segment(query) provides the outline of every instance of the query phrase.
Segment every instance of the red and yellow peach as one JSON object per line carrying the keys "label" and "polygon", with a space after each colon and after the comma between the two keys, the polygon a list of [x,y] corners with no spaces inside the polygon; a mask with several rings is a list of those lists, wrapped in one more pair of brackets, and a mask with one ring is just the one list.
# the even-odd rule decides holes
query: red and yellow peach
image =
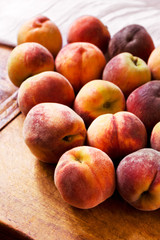
{"label": "red and yellow peach", "polygon": [[26,42],[28,43],[23,43],[15,47],[12,51],[9,57],[7,65],[8,74],[11,81],[15,86],[19,87],[23,81],[27,79],[29,77],[44,71],[53,71],[54,69],[54,60],[52,54],[45,47],[38,43],[32,42]]}
{"label": "red and yellow peach", "polygon": [[93,80],[85,84],[80,90],[76,96],[74,103],[74,109],[83,119],[86,125],[89,126],[94,119],[103,114],[110,113],[116,113],[116,112],[125,110],[125,99],[123,94],[120,88],[116,85],[108,81],[100,80]]}
{"label": "red and yellow peach", "polygon": [[58,54],[55,60],[55,66],[57,71],[63,75],[69,80],[73,87],[76,93],[77,92],[78,92],[83,85],[92,80],[101,78],[102,72],[106,63],[106,60],[101,50],[93,44],[84,42],[74,42],[76,43],[71,43],[62,48]]}
{"label": "red and yellow peach", "polygon": [[107,53],[106,52],[108,48],[108,45],[111,37],[107,27],[101,21],[101,20],[93,16],[87,15],[86,16],[82,16],[77,19],[72,23],[70,27],[67,35],[67,39],[68,43],[79,42],[88,42],[93,44],[100,48],[103,53]]}
{"label": "red and yellow peach", "polygon": [[155,48],[151,53],[148,59],[148,65],[152,75],[152,79],[159,80],[160,78],[160,66],[159,68],[160,64],[160,46],[159,46]]}
{"label": "red and yellow peach", "polygon": [[144,125],[138,117],[133,114],[126,111],[121,111],[114,114],[104,114],[98,117],[92,122],[87,131],[87,145],[98,148],[107,153],[112,160],[116,163],[123,157],[137,150],[145,147],[147,143],[147,133]]}
{"label": "red and yellow peach", "polygon": [[154,210],[160,208],[160,153],[153,149],[149,148],[145,148],[134,152],[130,154],[123,159],[122,159],[117,168],[116,174],[117,178],[117,187],[120,194],[126,202],[127,201],[131,205],[137,209],[145,211],[149,211]]}
{"label": "red and yellow peach", "polygon": [[74,147],[83,145],[85,140],[86,134],[86,130],[84,122],[82,118],[69,107],[65,105],[57,103],[41,103],[34,106],[28,113],[24,121],[23,130],[23,137],[26,144],[35,157],[44,162],[51,163],[57,163],[62,154],[66,151]]}
{"label": "red and yellow peach", "polygon": [[69,150],[62,155],[57,164],[54,175],[55,184],[59,192],[64,200],[69,204],[73,206],[78,208],[85,209],[93,208],[107,199],[113,195],[115,188],[115,171],[113,163],[111,159],[102,151],[96,148],[91,147],[87,146],[81,146]]}
{"label": "red and yellow peach", "polygon": [[151,132],[150,138],[150,142],[151,148],[156,149],[154,150],[160,151],[160,122],[158,122],[153,128]]}
{"label": "red and yellow peach", "polygon": [[47,71],[40,73],[33,76],[25,80],[21,85],[18,92],[18,101],[19,107],[22,113],[25,115],[28,113],[31,108],[37,104],[44,102],[52,102],[59,103],[72,107],[73,102],[75,98],[75,96],[73,88],[69,81],[63,76],[60,74],[56,72],[52,71]]}
{"label": "red and yellow peach", "polygon": [[103,77],[102,75],[103,80],[107,80],[117,85],[122,91],[126,97],[135,89],[138,87],[151,80],[151,73],[147,64],[141,59],[129,53],[125,52],[124,52],[117,55],[110,60],[106,65],[103,71]]}
{"label": "red and yellow peach", "polygon": [[53,21],[52,21],[47,17],[42,15],[38,15],[28,20],[22,24],[18,32],[17,37],[17,43],[18,45],[26,42],[36,42],[42,45],[48,49],[52,54],[55,58],[62,46],[62,38],[61,33],[59,29]]}

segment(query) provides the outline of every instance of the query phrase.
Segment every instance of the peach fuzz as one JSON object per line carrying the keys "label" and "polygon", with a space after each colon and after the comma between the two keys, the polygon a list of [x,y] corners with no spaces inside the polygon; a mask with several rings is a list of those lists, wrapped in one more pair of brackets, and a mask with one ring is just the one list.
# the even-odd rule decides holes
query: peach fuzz
{"label": "peach fuzz", "polygon": [[151,80],[151,73],[148,66],[145,61],[127,52],[124,52],[117,55],[110,60],[106,65],[103,71],[103,77],[102,75],[103,80],[107,80],[114,83],[115,84],[120,87],[120,88],[126,97],[135,89],[138,87]]}
{"label": "peach fuzz", "polygon": [[101,50],[93,44],[84,42],[74,42],[76,43],[71,43],[66,45],[65,47],[61,49],[57,56],[55,60],[55,65],[57,72],[61,73],[63,75],[69,80],[73,87],[76,93],[80,90],[80,88],[88,82],[92,80],[101,78],[102,72],[106,63],[106,60]]}
{"label": "peach fuzz", "polygon": [[150,141],[151,148],[156,149],[154,150],[160,151],[160,122],[158,122],[153,128],[151,132]]}
{"label": "peach fuzz", "polygon": [[152,211],[160,208],[160,153],[154,149],[148,148],[144,148],[130,154],[123,159],[121,161],[118,166],[116,171],[117,181],[117,188],[122,198],[135,208],[144,211]]}
{"label": "peach fuzz", "polygon": [[57,163],[62,154],[66,151],[74,147],[83,145],[85,140],[86,134],[86,130],[85,125],[82,118],[77,114],[69,107],[65,105],[57,103],[40,103],[33,107],[28,113],[24,121],[23,130],[23,137],[26,144],[34,156],[41,161],[49,163]]}
{"label": "peach fuzz", "polygon": [[135,56],[136,56],[142,59],[147,63],[147,61],[152,51],[154,50],[155,46],[152,38],[148,31],[141,25],[137,24],[129,24],[121,29],[116,33],[113,35],[109,43],[108,50],[108,54],[110,58],[110,59],[122,52],[128,52]]}
{"label": "peach fuzz", "polygon": [[84,85],[80,90],[76,96],[73,107],[76,112],[82,117],[87,127],[88,126],[89,126],[94,119],[99,116],[103,114],[110,113],[116,113],[116,112],[125,110],[125,99],[123,94],[120,88],[116,85],[108,81],[100,80],[92,80]]}
{"label": "peach fuzz", "polygon": [[114,114],[104,114],[98,117],[92,122],[87,131],[87,143],[89,146],[96,147],[100,149],[109,155],[109,157],[116,163],[123,157],[137,150],[145,147],[147,143],[147,133],[144,125],[138,117],[131,113],[125,111],[121,111]]}
{"label": "peach fuzz", "polygon": [[52,102],[59,103],[72,107],[73,102],[75,98],[75,96],[73,88],[69,81],[66,78],[60,74],[56,72],[52,71],[47,71],[40,73],[33,76],[25,80],[21,85],[18,92],[18,101],[19,107],[21,111],[24,115],[26,115],[32,107],[39,103],[46,102]]}
{"label": "peach fuzz", "polygon": [[126,103],[126,107],[127,111],[131,112],[137,116],[144,124],[149,135],[156,123],[160,121],[160,81],[158,80],[153,80],[149,82],[144,84],[133,91],[128,97]]}
{"label": "peach fuzz", "polygon": [[64,200],[69,204],[73,206],[78,208],[85,209],[93,208],[107,199],[113,195],[115,188],[115,171],[113,163],[111,159],[102,151],[96,148],[91,147],[87,146],[81,146],[72,149],[68,151],[63,154],[58,162],[55,170],[54,177],[55,184],[59,192]]}
{"label": "peach fuzz", "polygon": [[68,32],[67,37],[67,41],[68,43],[79,42],[88,42],[93,44],[100,48],[103,53],[106,53],[110,39],[111,38],[107,26],[104,25],[101,20],[96,17],[88,15],[84,16],[82,16],[76,19],[71,25]]}
{"label": "peach fuzz", "polygon": [[152,75],[152,79],[158,80],[159,78],[160,80],[160,66],[159,68],[160,64],[160,46],[159,46],[155,48],[151,53],[148,59],[148,65]]}
{"label": "peach fuzz", "polygon": [[15,47],[12,51],[9,57],[7,65],[8,74],[11,81],[15,86],[19,87],[24,80],[25,80],[29,77],[41,72],[46,71],[50,71],[54,70],[54,60],[52,54],[44,47],[40,44],[38,43],[31,42],[27,43],[23,43]]}
{"label": "peach fuzz", "polygon": [[30,19],[23,23],[18,31],[17,38],[17,43],[18,45],[26,42],[36,42],[42,45],[48,49],[53,55],[55,58],[62,46],[62,38],[61,33],[59,29],[53,21],[52,21],[47,17],[42,15],[38,15]]}

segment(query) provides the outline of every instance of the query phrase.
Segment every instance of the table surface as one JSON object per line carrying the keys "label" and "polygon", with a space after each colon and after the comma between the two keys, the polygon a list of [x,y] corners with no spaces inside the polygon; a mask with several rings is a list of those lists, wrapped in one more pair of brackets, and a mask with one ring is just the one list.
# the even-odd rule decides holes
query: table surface
{"label": "table surface", "polygon": [[[145,212],[134,209],[121,198],[117,192],[110,198],[95,208],[87,210],[83,210],[72,207],[63,201],[55,187],[53,178],[55,166],[50,164],[43,163],[37,160],[30,152],[23,140],[22,131],[24,116],[20,114],[4,127],[0,132],[0,222],[0,239],[11,239],[58,240],[136,240],[160,240],[160,210],[149,212]],[[6,52],[6,47],[0,46],[0,56]],[[2,60],[4,65],[4,59],[0,58],[0,67]],[[7,49],[7,56],[11,49]],[[7,72],[0,71],[2,74]]]}

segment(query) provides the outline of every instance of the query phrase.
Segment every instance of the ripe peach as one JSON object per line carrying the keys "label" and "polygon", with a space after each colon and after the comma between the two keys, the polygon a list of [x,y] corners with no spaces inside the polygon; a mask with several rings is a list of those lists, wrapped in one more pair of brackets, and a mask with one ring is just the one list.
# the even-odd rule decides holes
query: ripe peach
{"label": "ripe peach", "polygon": [[19,87],[23,81],[29,77],[41,72],[54,70],[54,60],[52,54],[44,47],[41,44],[32,42],[27,42],[29,43],[23,43],[15,47],[12,51],[9,57],[7,65],[9,78],[15,86]]}
{"label": "ripe peach", "polygon": [[69,107],[65,105],[57,103],[40,103],[33,107],[28,113],[24,121],[23,132],[24,141],[29,148],[32,153],[40,160],[44,162],[51,163],[57,163],[62,154],[66,151],[74,147],[78,146],[83,145],[85,140],[86,134],[86,130],[85,125],[82,118],[77,114]]}
{"label": "ripe peach", "polygon": [[97,147],[109,155],[109,157],[116,163],[123,157],[133,152],[146,146],[147,142],[147,135],[145,127],[141,120],[133,114],[126,111],[122,111],[114,114],[104,114],[98,117],[92,122],[87,131],[87,144],[93,147]]}
{"label": "ripe peach", "polygon": [[107,80],[112,82],[118,86],[119,86],[122,91],[126,97],[135,89],[138,87],[151,80],[151,73],[147,64],[141,59],[129,53],[125,52],[124,52],[117,55],[108,62],[105,67],[103,71],[103,77],[102,75],[103,80]]}
{"label": "ripe peach", "polygon": [[160,151],[160,122],[158,122],[153,128],[151,132],[150,140],[150,144],[152,148],[158,151]]}
{"label": "ripe peach", "polygon": [[160,121],[160,82],[159,80],[155,80],[147,83],[134,90],[129,96],[126,102],[126,105],[127,111],[131,112],[141,119],[141,120],[144,124],[149,135],[156,123]]}
{"label": "ripe peach", "polygon": [[148,65],[152,75],[152,79],[158,80],[159,78],[160,80],[160,67],[159,69],[160,63],[160,46],[159,46],[153,50],[150,55],[148,61]]}
{"label": "ripe peach", "polygon": [[112,58],[118,54],[124,52],[128,52],[135,56],[136,56],[142,59],[143,59],[146,63],[151,53],[154,49],[155,48],[153,40],[151,36],[143,26],[136,24],[131,24],[126,26],[116,33],[115,34],[111,39],[109,43],[108,50],[108,54],[110,58]]}
{"label": "ripe peach", "polygon": [[160,208],[160,153],[154,149],[148,148],[144,148],[130,154],[123,159],[122,159],[117,168],[116,174],[117,178],[117,187],[120,194],[124,200],[137,209],[145,211],[149,211],[154,210]]}
{"label": "ripe peach", "polygon": [[18,32],[17,39],[17,43],[18,45],[23,43],[26,42],[35,42],[39,43],[45,47],[52,53],[55,58],[57,54],[58,53],[62,46],[62,37],[59,29],[54,22],[53,22],[47,17],[42,15],[38,15],[24,22],[20,28]]}
{"label": "ripe peach", "polygon": [[77,92],[78,92],[81,87],[88,82],[92,80],[101,78],[102,72],[104,67],[106,63],[106,60],[101,50],[93,44],[84,42],[74,42],[76,43],[71,43],[62,48],[58,54],[55,60],[55,66],[57,71],[63,75],[69,80],[73,87],[76,93]]}
{"label": "ripe peach", "polygon": [[113,193],[115,189],[115,171],[113,163],[111,159],[102,151],[96,148],[91,147],[87,146],[79,146],[81,147],[76,147],[64,153],[59,160],[55,170],[54,176],[55,184],[63,199],[69,204],[75,207],[83,209],[93,208],[110,197]]}
{"label": "ripe peach", "polygon": [[87,15],[88,16],[82,16],[75,20],[71,25],[68,32],[67,39],[68,43],[79,42],[88,42],[93,44],[100,48],[103,53],[107,53],[105,52],[107,51],[110,38],[110,34],[107,27],[97,18],[96,17]]}
{"label": "ripe peach", "polygon": [[63,104],[72,107],[73,102],[75,98],[75,96],[73,88],[69,81],[62,75],[56,72],[52,71],[47,71],[40,73],[33,76],[25,80],[21,85],[18,92],[18,101],[19,107],[21,111],[24,115],[26,115],[30,109],[34,106],[39,103],[46,102],[54,102]]}
{"label": "ripe peach", "polygon": [[84,85],[80,90],[77,95],[74,102],[74,109],[83,119],[87,126],[89,126],[94,119],[99,116],[103,114],[110,113],[116,113],[116,112],[125,110],[125,99],[123,94],[120,88],[116,85],[108,81],[100,80],[92,80]]}

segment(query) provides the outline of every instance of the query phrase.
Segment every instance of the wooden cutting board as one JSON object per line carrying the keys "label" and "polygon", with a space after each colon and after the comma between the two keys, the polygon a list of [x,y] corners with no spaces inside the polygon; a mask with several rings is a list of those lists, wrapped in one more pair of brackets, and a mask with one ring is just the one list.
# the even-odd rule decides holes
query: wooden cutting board
{"label": "wooden cutting board", "polygon": [[[81,210],[70,206],[62,200],[54,184],[53,178],[55,166],[54,165],[42,163],[35,159],[23,141],[22,132],[24,117],[22,114],[18,115],[19,111],[16,100],[17,90],[9,81],[6,70],[6,65],[7,59],[11,50],[9,47],[1,46],[0,51],[0,72],[1,80],[0,87],[6,95],[1,94],[1,112],[0,117],[8,114],[10,110],[16,117],[0,131],[0,239],[4,240],[17,239],[52,240],[132,240],[160,240],[160,210],[149,212],[138,211],[129,205],[115,192],[113,196],[95,208],[88,210]],[[4,106],[6,106],[6,114],[3,112]],[[6,101],[9,105],[4,105]]]}

